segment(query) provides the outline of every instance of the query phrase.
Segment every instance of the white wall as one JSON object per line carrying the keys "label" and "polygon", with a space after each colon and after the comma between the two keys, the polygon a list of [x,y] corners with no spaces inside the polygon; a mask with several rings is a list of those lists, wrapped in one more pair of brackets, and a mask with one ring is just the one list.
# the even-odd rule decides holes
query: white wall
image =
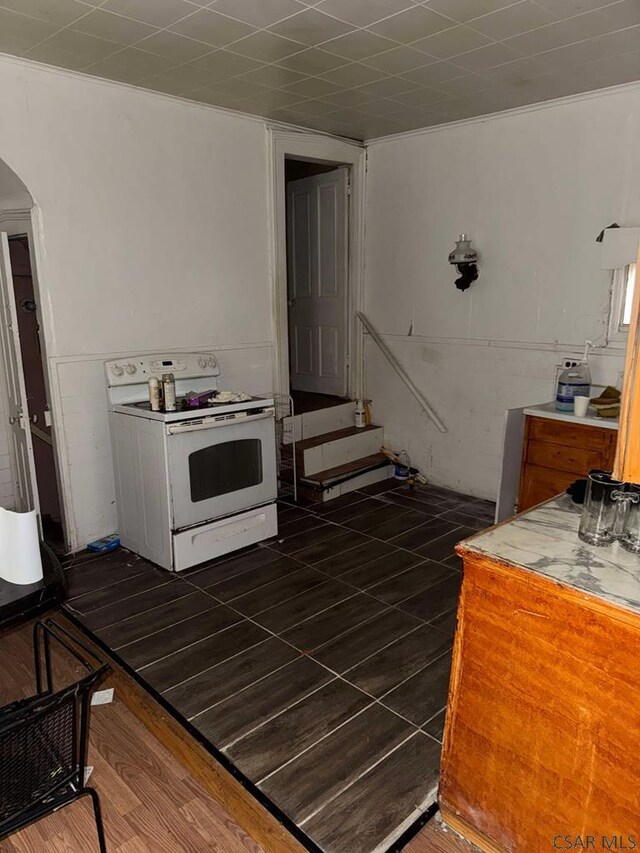
{"label": "white wall", "polygon": [[51,322],[45,333],[54,394],[59,394],[63,404],[55,414],[71,511],[69,521],[74,547],[116,528],[102,361],[129,352],[209,349],[220,353],[224,381],[253,391],[269,391],[272,386],[266,131],[265,124],[141,91],[0,58],[0,156],[24,182],[38,206],[42,233],[39,277]]}
{"label": "white wall", "polygon": [[[369,148],[366,226],[366,310],[449,428],[447,435],[438,434],[368,340],[365,346],[366,391],[374,402],[374,413],[395,448],[404,448],[434,482],[484,497],[495,498],[500,458],[502,419],[505,408],[550,400],[554,365],[588,338],[604,344],[608,317],[610,274],[600,269],[600,245],[594,241],[600,230],[612,223],[640,225],[640,88],[630,89],[374,143]],[[469,234],[481,255],[480,279],[464,294],[454,288],[456,273],[446,259],[461,232]],[[621,352],[608,349],[593,361],[594,382],[614,382],[622,365]]]}

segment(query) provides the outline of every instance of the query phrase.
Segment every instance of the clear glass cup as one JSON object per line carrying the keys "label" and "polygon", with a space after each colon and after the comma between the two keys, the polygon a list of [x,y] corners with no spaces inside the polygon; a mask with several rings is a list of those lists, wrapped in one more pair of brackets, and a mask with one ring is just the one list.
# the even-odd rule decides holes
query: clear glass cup
{"label": "clear glass cup", "polygon": [[612,479],[610,474],[602,471],[593,471],[588,475],[586,494],[578,534],[581,540],[591,545],[602,546],[610,545],[615,540],[616,523],[620,498],[624,493],[624,483]]}
{"label": "clear glass cup", "polygon": [[624,533],[630,504],[635,499],[634,495],[627,491],[628,483],[623,483],[612,495],[613,500],[617,502],[616,514],[615,514],[613,531],[614,539],[620,540]]}
{"label": "clear glass cup", "polygon": [[634,553],[640,553],[640,485],[634,484],[626,484],[625,497],[625,509],[624,516],[621,522],[622,529],[619,538],[620,543],[623,548]]}

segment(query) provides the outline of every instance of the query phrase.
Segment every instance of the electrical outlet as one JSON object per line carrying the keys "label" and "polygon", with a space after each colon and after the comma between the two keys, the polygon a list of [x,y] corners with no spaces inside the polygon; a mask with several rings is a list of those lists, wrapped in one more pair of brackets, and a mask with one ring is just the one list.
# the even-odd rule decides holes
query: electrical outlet
{"label": "electrical outlet", "polygon": [[569,368],[576,367],[581,361],[575,357],[564,357],[556,366],[563,370]]}

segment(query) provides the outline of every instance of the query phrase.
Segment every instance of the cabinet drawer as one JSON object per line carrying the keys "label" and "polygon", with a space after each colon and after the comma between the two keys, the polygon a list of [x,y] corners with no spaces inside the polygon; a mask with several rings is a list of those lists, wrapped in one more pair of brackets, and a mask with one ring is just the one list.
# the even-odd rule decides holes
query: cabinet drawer
{"label": "cabinet drawer", "polygon": [[544,418],[529,417],[528,432],[529,440],[543,441],[570,447],[576,447],[597,450],[603,450],[609,439],[608,432],[604,427],[586,426]]}
{"label": "cabinet drawer", "polygon": [[543,441],[529,441],[526,462],[539,466],[555,470],[573,473],[577,476],[585,476],[592,468],[603,468],[605,457],[603,450],[555,444]]}

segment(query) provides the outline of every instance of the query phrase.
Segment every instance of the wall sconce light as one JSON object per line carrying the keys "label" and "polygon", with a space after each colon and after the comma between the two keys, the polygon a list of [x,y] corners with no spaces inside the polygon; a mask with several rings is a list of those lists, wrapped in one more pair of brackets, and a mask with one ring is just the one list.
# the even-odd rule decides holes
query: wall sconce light
{"label": "wall sconce light", "polygon": [[478,278],[478,274],[477,263],[479,259],[477,251],[471,247],[471,241],[467,239],[466,235],[462,234],[456,242],[456,247],[449,255],[448,262],[456,267],[461,276],[455,281],[456,286],[459,290],[464,291],[470,287],[471,283]]}

